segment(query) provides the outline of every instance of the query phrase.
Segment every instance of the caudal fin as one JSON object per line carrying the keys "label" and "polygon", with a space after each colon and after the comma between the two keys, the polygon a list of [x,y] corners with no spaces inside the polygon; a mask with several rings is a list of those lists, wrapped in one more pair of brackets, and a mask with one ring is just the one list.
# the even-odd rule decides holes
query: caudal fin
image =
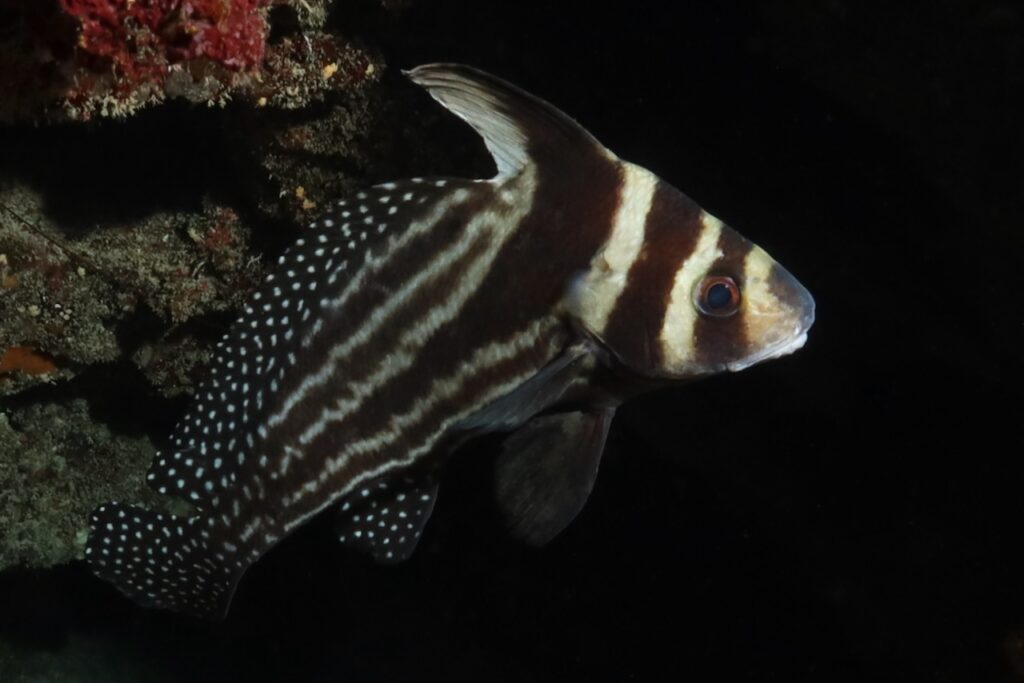
{"label": "caudal fin", "polygon": [[245,567],[222,554],[218,556],[209,550],[208,535],[201,528],[202,517],[178,517],[118,503],[110,503],[95,509],[90,519],[91,529],[85,552],[87,561],[96,575],[114,584],[121,592],[142,605],[173,610],[205,618],[218,619],[225,615],[238,581]]}

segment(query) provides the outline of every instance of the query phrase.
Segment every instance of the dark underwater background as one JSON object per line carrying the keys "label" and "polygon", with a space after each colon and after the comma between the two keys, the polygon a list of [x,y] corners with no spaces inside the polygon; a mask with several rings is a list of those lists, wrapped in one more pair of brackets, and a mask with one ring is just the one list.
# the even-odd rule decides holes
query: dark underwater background
{"label": "dark underwater background", "polygon": [[[464,2],[419,0],[396,15],[363,0],[346,2],[332,21],[379,50],[392,72],[428,61],[462,61],[490,71],[560,106],[616,153],[659,174],[778,258],[816,296],[818,317],[803,351],[752,369],[641,397],[619,410],[591,500],[568,530],[543,549],[524,548],[504,534],[484,485],[493,443],[482,443],[453,461],[419,551],[402,567],[380,568],[338,546],[326,521],[313,521],[247,572],[226,621],[214,624],[138,608],[76,563],[50,570],[14,570],[0,574],[0,681],[294,681],[299,683],[397,681],[1024,681],[1024,372],[1021,95],[1024,78],[1024,12],[1017,3],[976,0],[892,3],[833,0],[692,3]],[[112,384],[104,402],[159,441],[186,404]],[[426,161],[466,176],[487,168],[479,145],[456,126],[432,125],[432,150],[452,149],[450,159]],[[174,116],[215,136],[222,113],[181,105],[139,115],[126,126],[174,126]]]}

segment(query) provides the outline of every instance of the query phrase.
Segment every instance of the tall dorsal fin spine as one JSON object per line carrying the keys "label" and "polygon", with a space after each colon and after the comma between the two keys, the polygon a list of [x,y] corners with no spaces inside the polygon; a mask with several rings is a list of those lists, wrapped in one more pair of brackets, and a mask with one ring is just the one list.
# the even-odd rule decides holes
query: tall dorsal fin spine
{"label": "tall dorsal fin spine", "polygon": [[515,175],[528,164],[541,162],[540,156],[556,159],[572,158],[572,148],[581,146],[602,152],[610,158],[616,158],[575,121],[552,105],[496,77],[464,65],[439,63],[423,65],[404,72],[411,80],[426,89],[435,100],[465,121],[482,137],[497,166],[496,182]]}

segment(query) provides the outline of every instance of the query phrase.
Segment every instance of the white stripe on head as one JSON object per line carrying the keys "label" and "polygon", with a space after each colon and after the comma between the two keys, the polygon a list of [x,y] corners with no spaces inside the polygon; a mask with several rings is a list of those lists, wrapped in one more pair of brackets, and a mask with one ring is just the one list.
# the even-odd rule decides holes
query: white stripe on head
{"label": "white stripe on head", "polygon": [[695,352],[694,332],[698,313],[693,301],[693,288],[722,253],[718,245],[723,225],[720,220],[702,210],[701,215],[701,232],[695,249],[676,273],[660,336],[665,368],[671,372],[678,372],[694,360]]}
{"label": "white stripe on head", "polygon": [[598,335],[604,330],[617,301],[627,283],[629,272],[640,253],[644,242],[647,217],[650,211],[658,178],[643,168],[623,162],[620,199],[608,240],[592,260],[588,271],[571,286],[568,303],[570,311],[589,330]]}

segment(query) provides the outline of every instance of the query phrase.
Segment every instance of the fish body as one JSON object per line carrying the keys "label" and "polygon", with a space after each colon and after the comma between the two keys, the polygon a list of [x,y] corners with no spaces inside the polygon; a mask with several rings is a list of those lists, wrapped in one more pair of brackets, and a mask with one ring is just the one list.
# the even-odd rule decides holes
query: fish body
{"label": "fish body", "polygon": [[410,556],[434,505],[440,472],[451,453],[468,440],[486,432],[508,432],[494,466],[496,500],[514,536],[543,544],[570,523],[590,493],[615,407],[635,393],[667,383],[738,369],[800,348],[813,321],[814,302],[804,288],[764,252],[649,171],[619,159],[571,119],[552,106],[492,76],[464,66],[437,64],[415,68],[408,77],[480,133],[498,168],[491,180],[417,179],[379,185],[342,200],[311,225],[266,278],[218,346],[209,377],[146,477],[158,493],[184,498],[196,507],[191,517],[171,516],[116,502],[95,510],[85,555],[94,571],[140,603],[208,617],[223,617],[245,569],[303,522],[330,508],[336,516],[338,540],[387,564]]}

